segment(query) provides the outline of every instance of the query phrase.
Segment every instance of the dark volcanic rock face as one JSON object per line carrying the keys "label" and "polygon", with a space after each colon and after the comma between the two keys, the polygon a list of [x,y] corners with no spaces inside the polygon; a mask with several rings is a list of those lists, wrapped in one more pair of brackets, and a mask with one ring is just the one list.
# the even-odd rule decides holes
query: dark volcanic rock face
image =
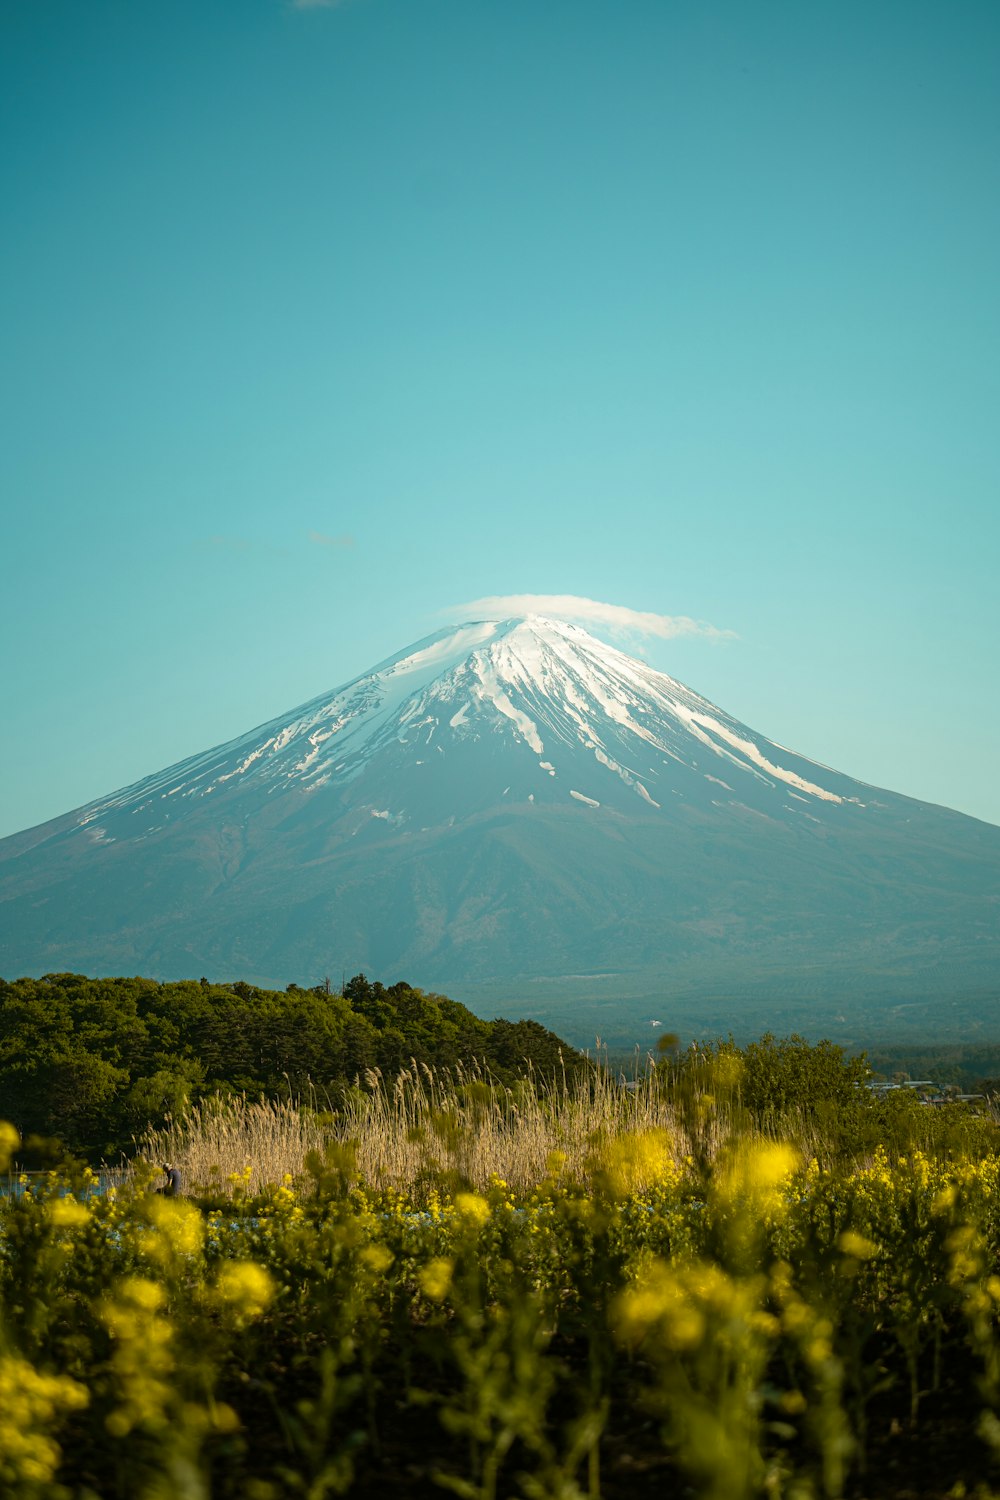
{"label": "dark volcanic rock face", "polygon": [[242,977],[276,983],[359,969],[432,987],[610,971],[677,983],[724,982],[759,969],[829,975],[831,990],[884,974],[967,989],[995,981],[999,954],[1000,828],[852,781],[769,742],[681,684],[566,624],[533,618],[462,626],[427,639],[348,685],[228,743],[48,824],[0,842],[0,971],[8,976],[61,970]]}

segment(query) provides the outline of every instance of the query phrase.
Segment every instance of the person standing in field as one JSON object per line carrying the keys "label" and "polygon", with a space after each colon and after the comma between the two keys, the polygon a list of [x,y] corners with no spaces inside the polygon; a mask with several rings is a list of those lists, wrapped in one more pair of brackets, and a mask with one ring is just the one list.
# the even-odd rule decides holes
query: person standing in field
{"label": "person standing in field", "polygon": [[182,1176],[178,1167],[170,1163],[162,1164],[162,1170],[166,1178],[165,1185],[155,1190],[158,1194],[168,1197],[177,1197],[183,1194]]}

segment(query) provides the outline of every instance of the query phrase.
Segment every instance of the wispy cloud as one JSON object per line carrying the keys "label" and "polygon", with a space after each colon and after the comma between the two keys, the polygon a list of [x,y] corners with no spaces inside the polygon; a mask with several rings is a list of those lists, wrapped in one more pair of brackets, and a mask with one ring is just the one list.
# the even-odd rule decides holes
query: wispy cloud
{"label": "wispy cloud", "polygon": [[571,595],[522,594],[481,598],[444,611],[450,617],[491,619],[534,614],[602,626],[614,634],[652,636],[667,639],[682,637],[699,637],[714,641],[736,639],[736,633],[686,616],[674,616],[645,611]]}
{"label": "wispy cloud", "polygon": [[312,544],[323,547],[342,548],[349,548],[355,546],[355,539],[352,535],[346,534],[331,536],[310,529],[308,533],[308,539]]}

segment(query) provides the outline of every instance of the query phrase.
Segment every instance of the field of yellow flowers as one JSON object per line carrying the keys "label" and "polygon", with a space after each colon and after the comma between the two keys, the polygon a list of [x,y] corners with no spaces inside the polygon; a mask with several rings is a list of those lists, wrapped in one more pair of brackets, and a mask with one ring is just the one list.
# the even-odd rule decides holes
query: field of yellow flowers
{"label": "field of yellow flowers", "polygon": [[[462,1133],[440,1099],[396,1146],[417,1154],[408,1177],[380,1173],[357,1132],[311,1145],[295,1169],[264,1181],[252,1161],[174,1201],[151,1192],[152,1168],[112,1192],[97,1192],[92,1172],[50,1176],[0,1201],[0,1496],[142,1500],[275,1500],[348,1494],[573,1500],[671,1494],[716,1500],[990,1496],[1000,1480],[1000,1163],[995,1149],[874,1149],[864,1160],[823,1162],[796,1139],[730,1126],[699,1133],[712,1099],[687,1118],[652,1092],[646,1106],[591,1094],[592,1125],[550,1150],[533,1177],[459,1171]],[[505,1111],[513,1162],[518,1132],[536,1129],[527,1107]],[[0,1172],[18,1146],[16,1131],[0,1123]],[[490,1101],[479,1098],[480,1124],[490,1127]]]}

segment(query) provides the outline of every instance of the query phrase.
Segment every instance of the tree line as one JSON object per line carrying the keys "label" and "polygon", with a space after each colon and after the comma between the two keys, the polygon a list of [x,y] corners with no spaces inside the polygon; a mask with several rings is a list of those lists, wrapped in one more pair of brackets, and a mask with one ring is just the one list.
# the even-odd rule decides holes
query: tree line
{"label": "tree line", "polygon": [[535,1021],[482,1020],[457,1001],[398,982],[387,987],[360,974],[332,994],[326,985],[273,991],[240,981],[222,984],[202,980],[160,983],[143,977],[91,978],[71,972],[0,982],[0,1117],[14,1122],[23,1137],[54,1138],[94,1159],[126,1149],[134,1134],[203,1097],[219,1093],[243,1093],[252,1098],[281,1096],[335,1101],[340,1090],[370,1069],[391,1077],[412,1061],[437,1069],[482,1065],[503,1083],[532,1068],[540,1074],[584,1065],[579,1054]]}

